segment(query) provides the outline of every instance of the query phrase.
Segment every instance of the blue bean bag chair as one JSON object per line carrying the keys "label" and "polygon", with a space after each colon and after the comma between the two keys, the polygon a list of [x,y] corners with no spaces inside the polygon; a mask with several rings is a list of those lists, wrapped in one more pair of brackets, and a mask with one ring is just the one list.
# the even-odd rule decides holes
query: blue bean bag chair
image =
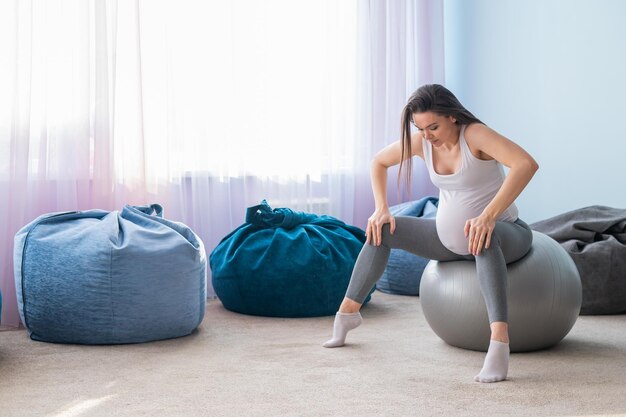
{"label": "blue bean bag chair", "polygon": [[[376,289],[385,293],[401,295],[419,295],[419,289],[422,274],[429,260],[400,249],[392,249],[390,255],[388,263],[383,274],[376,285]],[[390,211],[393,216],[408,216],[430,218],[435,218],[439,200],[435,197],[425,197],[419,200],[404,203],[390,207]]]}
{"label": "blue bean bag chair", "polygon": [[121,212],[96,210],[42,215],[16,233],[14,249],[15,281],[19,311],[23,323],[33,340],[63,343],[98,344],[137,343],[188,335],[199,325],[204,315],[206,299],[206,255],[201,241],[186,225],[162,219],[162,208],[156,204],[149,207],[125,206]]}
{"label": "blue bean bag chair", "polygon": [[244,314],[279,317],[304,317],[325,316],[335,314],[345,294],[355,262],[365,240],[364,231],[330,216],[299,212],[286,208],[272,209],[264,199],[261,204],[247,209],[246,222],[225,237],[209,256],[213,288],[226,309]]}

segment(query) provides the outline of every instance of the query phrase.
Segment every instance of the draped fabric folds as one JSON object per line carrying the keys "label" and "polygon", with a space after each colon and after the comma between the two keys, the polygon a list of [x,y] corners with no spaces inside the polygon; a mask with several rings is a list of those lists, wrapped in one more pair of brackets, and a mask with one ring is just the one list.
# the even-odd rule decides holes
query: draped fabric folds
{"label": "draped fabric folds", "polygon": [[[266,198],[272,206],[330,215],[363,228],[374,207],[369,179],[369,161],[380,148],[399,138],[399,113],[409,94],[422,82],[443,82],[442,1],[318,0],[143,1],[87,0],[35,0],[0,3],[0,53],[5,60],[0,69],[0,234],[0,286],[3,296],[2,325],[19,325],[12,264],[13,237],[19,228],[41,214],[55,211],[99,209],[114,210],[130,205],[162,204],[166,218],[188,224],[203,240],[208,252],[245,218],[245,208]],[[411,199],[432,193],[432,186],[417,164]],[[389,174],[390,204],[402,198],[396,192],[396,171]]]}

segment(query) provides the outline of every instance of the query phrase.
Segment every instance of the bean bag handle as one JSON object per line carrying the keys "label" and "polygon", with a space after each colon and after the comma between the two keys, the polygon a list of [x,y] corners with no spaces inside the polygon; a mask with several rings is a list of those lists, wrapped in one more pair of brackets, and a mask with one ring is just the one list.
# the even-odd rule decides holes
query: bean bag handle
{"label": "bean bag handle", "polygon": [[131,206],[134,208],[146,214],[151,215],[155,214],[154,215],[161,218],[163,217],[163,209],[161,205],[157,204],[152,204],[149,206]]}
{"label": "bean bag handle", "polygon": [[272,209],[265,199],[261,204],[247,208],[245,222],[261,228],[276,228],[291,229],[298,225],[308,223],[317,218],[317,215],[297,211],[287,208],[282,208]]}

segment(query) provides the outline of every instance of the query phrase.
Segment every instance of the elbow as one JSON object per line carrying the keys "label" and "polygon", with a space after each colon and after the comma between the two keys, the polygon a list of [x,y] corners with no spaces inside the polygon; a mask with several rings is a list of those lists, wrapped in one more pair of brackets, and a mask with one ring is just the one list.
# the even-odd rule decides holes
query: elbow
{"label": "elbow", "polygon": [[527,160],[526,161],[524,169],[529,173],[531,177],[538,171],[539,167],[538,163],[537,163],[532,157]]}
{"label": "elbow", "polygon": [[385,168],[387,167],[383,164],[378,155],[375,155],[372,159],[370,165],[371,169],[376,169]]}
{"label": "elbow", "polygon": [[371,159],[370,166],[370,170],[374,171],[379,165],[378,161],[377,161],[376,157],[374,157]]}
{"label": "elbow", "polygon": [[527,158],[517,161],[519,162],[510,168],[515,169],[515,172],[524,173],[531,177],[535,174],[539,167],[538,163],[531,157]]}

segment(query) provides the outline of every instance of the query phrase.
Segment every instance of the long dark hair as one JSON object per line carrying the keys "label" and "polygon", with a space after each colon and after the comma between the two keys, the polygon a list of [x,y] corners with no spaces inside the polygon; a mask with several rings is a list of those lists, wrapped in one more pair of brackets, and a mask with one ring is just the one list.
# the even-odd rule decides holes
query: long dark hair
{"label": "long dark hair", "polygon": [[403,170],[404,167],[404,176],[407,189],[410,189],[412,165],[411,132],[410,123],[411,125],[413,113],[421,113],[429,111],[441,116],[451,116],[456,120],[455,123],[461,125],[467,125],[473,123],[483,123],[466,109],[454,95],[453,93],[443,86],[438,84],[429,84],[421,86],[410,97],[402,112],[402,123],[401,127],[402,139],[402,154],[398,176],[398,186],[399,188]]}

